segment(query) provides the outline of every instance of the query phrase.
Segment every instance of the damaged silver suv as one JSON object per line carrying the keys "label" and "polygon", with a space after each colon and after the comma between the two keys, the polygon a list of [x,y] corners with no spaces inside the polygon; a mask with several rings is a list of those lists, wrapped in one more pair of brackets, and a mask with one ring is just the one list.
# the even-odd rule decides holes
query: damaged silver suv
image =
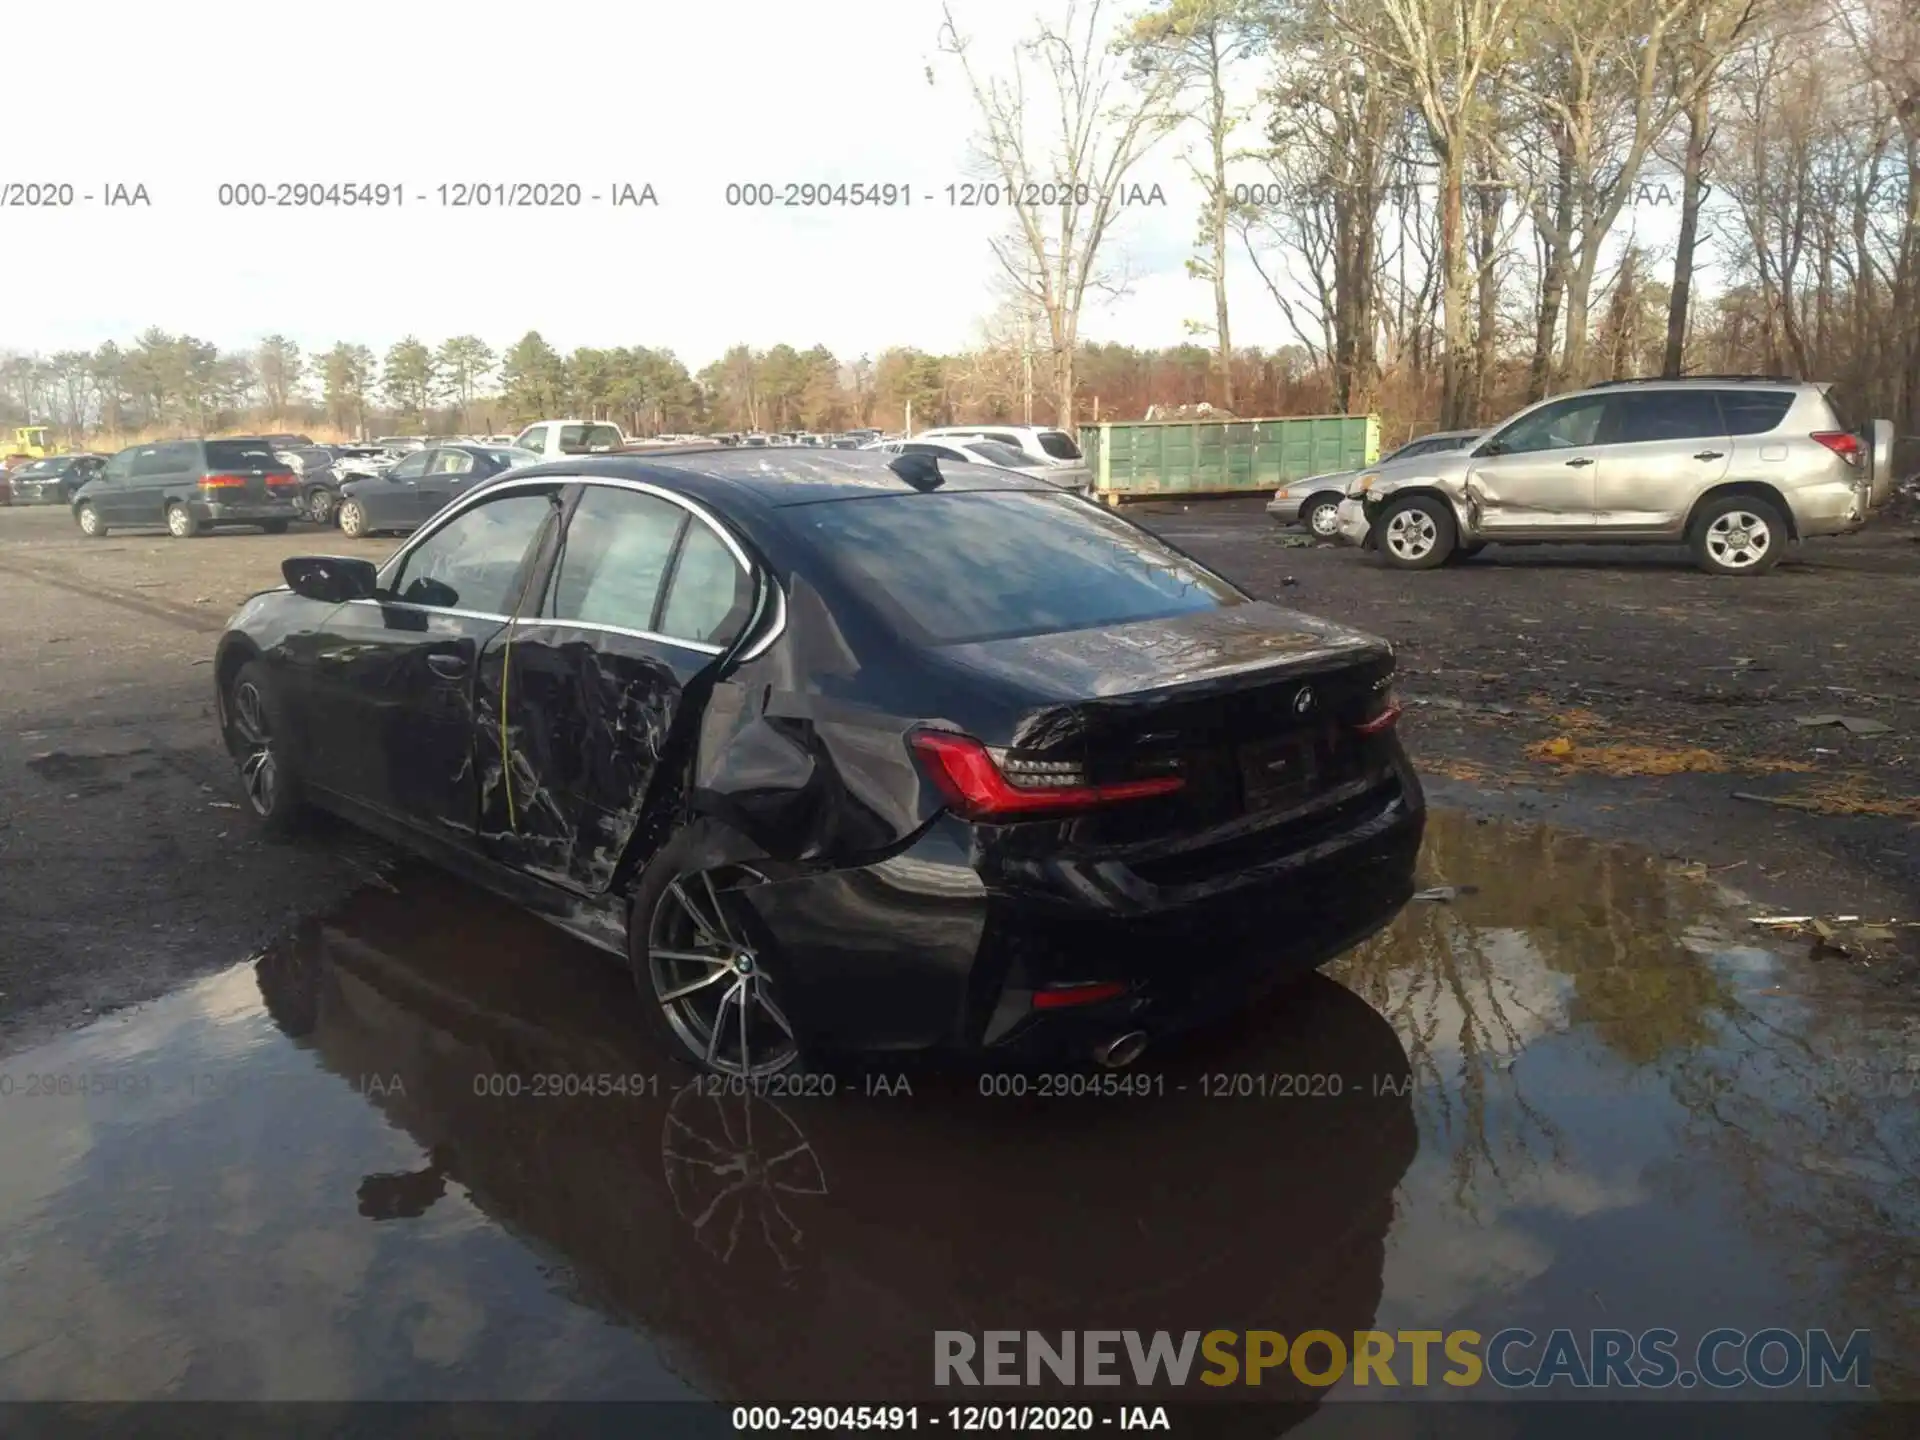
{"label": "damaged silver suv", "polygon": [[1494,429],[1477,446],[1377,466],[1357,476],[1339,510],[1341,537],[1377,551],[1396,569],[1427,569],[1476,553],[1490,543],[1686,544],[1705,571],[1750,576],[1770,569],[1794,540],[1855,531],[1892,490],[1894,425],[1876,418],[1857,433],[1844,428],[1829,398],[1830,386],[1775,377],[1712,376],[1611,382],[1537,403]]}

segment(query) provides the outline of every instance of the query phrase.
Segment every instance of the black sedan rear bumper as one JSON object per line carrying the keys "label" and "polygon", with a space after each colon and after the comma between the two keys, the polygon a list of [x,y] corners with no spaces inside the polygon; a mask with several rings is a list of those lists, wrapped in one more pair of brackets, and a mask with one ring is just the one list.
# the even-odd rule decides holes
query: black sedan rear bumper
{"label": "black sedan rear bumper", "polygon": [[[875,865],[778,881],[746,889],[767,931],[791,1017],[813,1049],[836,1053],[947,1051],[1005,1063],[1085,1060],[1099,1043],[1138,1030],[1154,1042],[1237,1013],[1271,990],[1316,969],[1391,922],[1409,899],[1425,821],[1424,795],[1404,760],[1392,777],[1289,850],[1265,856],[1236,874],[1154,892],[1170,903],[1118,905],[1100,865],[1063,865],[1042,893],[982,878],[974,828],[944,816],[900,854]],[[1061,1004],[1076,993],[1101,995],[1094,1003]]]}

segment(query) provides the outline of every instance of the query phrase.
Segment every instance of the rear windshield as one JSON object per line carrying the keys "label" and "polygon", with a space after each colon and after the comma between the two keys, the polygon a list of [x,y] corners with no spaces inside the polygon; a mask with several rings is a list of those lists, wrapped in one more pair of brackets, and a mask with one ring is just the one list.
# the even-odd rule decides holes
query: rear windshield
{"label": "rear windshield", "polygon": [[71,457],[60,457],[35,460],[13,472],[17,478],[35,478],[62,473],[72,462]]}
{"label": "rear windshield", "polygon": [[1793,403],[1794,393],[1780,390],[1730,390],[1716,391],[1728,435],[1748,435],[1765,433],[1774,429],[1782,420]]}
{"label": "rear windshield", "polygon": [[1050,430],[1041,432],[1038,436],[1038,442],[1045,453],[1055,459],[1068,460],[1079,460],[1085,458],[1072,437],[1062,431]]}
{"label": "rear windshield", "polygon": [[937,645],[1089,629],[1241,604],[1245,598],[1223,581],[1131,524],[1071,496],[1022,492],[971,492],[848,500],[793,507],[785,512],[815,543],[838,574],[911,636]]}
{"label": "rear windshield", "polygon": [[561,452],[567,454],[616,449],[620,443],[619,431],[611,426],[597,425],[566,425],[561,427],[559,446]]}
{"label": "rear windshield", "polygon": [[210,468],[218,470],[255,470],[268,471],[284,468],[270,443],[263,441],[235,440],[212,440],[205,443],[206,461]]}

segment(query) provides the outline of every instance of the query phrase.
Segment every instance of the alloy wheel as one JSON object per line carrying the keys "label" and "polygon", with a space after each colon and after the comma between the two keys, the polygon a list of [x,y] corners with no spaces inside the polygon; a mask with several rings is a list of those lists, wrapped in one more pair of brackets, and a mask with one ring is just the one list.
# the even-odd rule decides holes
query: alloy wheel
{"label": "alloy wheel", "polygon": [[1338,533],[1339,525],[1338,505],[1334,503],[1323,503],[1312,510],[1309,516],[1309,527],[1312,533],[1321,538],[1331,538]]}
{"label": "alloy wheel", "polygon": [[365,533],[365,514],[358,502],[350,500],[341,505],[338,515],[339,526],[343,533],[352,538],[357,538]]}
{"label": "alloy wheel", "polygon": [[332,517],[333,499],[331,492],[323,489],[317,489],[310,494],[307,505],[308,517],[312,522],[323,525],[327,524]]}
{"label": "alloy wheel", "polygon": [[191,516],[183,505],[176,504],[168,508],[166,516],[167,529],[176,538],[188,538],[192,533],[193,525]]}
{"label": "alloy wheel", "polygon": [[732,892],[752,874],[737,868],[697,872],[669,882],[656,904],[648,929],[648,965],[655,999],[674,1033],[712,1072],[752,1080],[774,1075],[794,1064],[799,1054],[792,1026],[785,1015],[760,956],[742,924]]}
{"label": "alloy wheel", "polygon": [[1749,511],[1735,509],[1717,516],[1709,525],[1706,536],[1706,547],[1714,562],[1725,569],[1736,570],[1749,568],[1765,557],[1771,547],[1772,537],[1770,526],[1764,518]]}
{"label": "alloy wheel", "polygon": [[233,727],[244,751],[240,767],[241,779],[250,804],[258,815],[265,817],[272,814],[277,798],[278,774],[266,704],[258,686],[245,679],[233,691]]}
{"label": "alloy wheel", "polygon": [[1422,559],[1432,552],[1438,539],[1438,528],[1431,516],[1417,508],[1408,508],[1398,512],[1389,519],[1385,532],[1385,543],[1398,558],[1411,561]]}
{"label": "alloy wheel", "polygon": [[83,534],[90,536],[96,536],[100,531],[101,527],[97,510],[90,504],[82,507],[79,513],[78,520],[79,527]]}

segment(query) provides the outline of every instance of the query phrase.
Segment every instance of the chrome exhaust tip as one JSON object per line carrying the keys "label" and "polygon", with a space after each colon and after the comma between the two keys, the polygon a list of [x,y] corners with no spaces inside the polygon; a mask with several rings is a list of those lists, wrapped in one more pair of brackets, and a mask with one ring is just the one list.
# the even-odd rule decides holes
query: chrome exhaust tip
{"label": "chrome exhaust tip", "polygon": [[1144,1051],[1148,1043],[1146,1032],[1137,1030],[1124,1033],[1097,1046],[1093,1053],[1094,1061],[1103,1068],[1110,1069],[1124,1068],[1134,1063]]}

